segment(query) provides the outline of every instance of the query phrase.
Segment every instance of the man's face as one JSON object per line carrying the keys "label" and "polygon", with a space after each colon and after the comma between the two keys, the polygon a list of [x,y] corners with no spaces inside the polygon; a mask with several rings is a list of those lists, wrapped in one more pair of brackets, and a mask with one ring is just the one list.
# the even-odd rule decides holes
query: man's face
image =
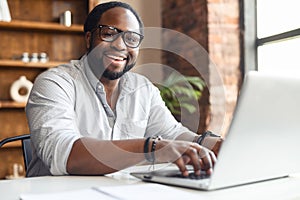
{"label": "man's face", "polygon": [[[131,48],[127,46],[124,42],[121,33],[114,41],[108,42],[103,40],[100,36],[100,27],[95,31],[93,31],[91,36],[88,40],[91,50],[96,52],[98,58],[97,61],[97,65],[92,65],[91,67],[96,76],[100,78],[101,76],[111,80],[114,80],[119,78],[125,73],[133,67],[137,59],[139,48]],[[121,31],[133,31],[139,33],[139,25],[138,21],[134,15],[131,11],[120,7],[116,7],[108,10],[102,16],[98,24],[101,25],[113,27]]]}

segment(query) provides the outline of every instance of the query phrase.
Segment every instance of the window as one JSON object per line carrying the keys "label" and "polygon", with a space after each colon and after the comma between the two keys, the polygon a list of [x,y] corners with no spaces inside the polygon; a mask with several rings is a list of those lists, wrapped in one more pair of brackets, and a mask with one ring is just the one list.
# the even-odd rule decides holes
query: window
{"label": "window", "polygon": [[[244,4],[245,36],[245,61],[246,71],[248,70],[255,69],[261,71],[274,72],[278,71],[295,72],[300,72],[300,54],[298,53],[300,50],[300,11],[299,13],[300,4],[300,0],[260,0],[252,1],[244,0]],[[249,44],[254,43],[253,47]]]}
{"label": "window", "polygon": [[257,66],[258,70],[263,71],[276,71],[280,70],[289,71],[300,71],[300,57],[298,52],[300,51],[300,11],[299,13],[300,4],[300,0],[257,0],[257,60],[258,58]]}

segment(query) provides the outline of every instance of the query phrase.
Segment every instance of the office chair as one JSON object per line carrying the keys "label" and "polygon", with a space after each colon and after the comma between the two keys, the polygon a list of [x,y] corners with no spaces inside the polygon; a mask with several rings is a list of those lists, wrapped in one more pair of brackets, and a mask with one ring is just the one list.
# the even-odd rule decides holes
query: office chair
{"label": "office chair", "polygon": [[4,144],[16,141],[21,141],[22,145],[23,156],[24,162],[25,171],[27,170],[27,166],[28,166],[32,158],[32,152],[30,138],[30,134],[25,134],[23,135],[15,136],[3,139],[4,140],[0,141],[0,149]]}

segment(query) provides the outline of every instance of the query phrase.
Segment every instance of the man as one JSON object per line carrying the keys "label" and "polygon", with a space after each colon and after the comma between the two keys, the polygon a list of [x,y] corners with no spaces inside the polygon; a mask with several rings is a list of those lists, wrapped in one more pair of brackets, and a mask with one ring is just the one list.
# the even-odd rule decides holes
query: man
{"label": "man", "polygon": [[[157,88],[144,77],[134,73],[128,72],[135,64],[139,51],[139,46],[143,38],[143,24],[137,13],[127,4],[119,2],[111,2],[97,5],[87,17],[84,27],[86,43],[88,51],[81,59],[49,70],[39,75],[35,82],[26,108],[26,112],[31,133],[34,154],[26,176],[56,175],[71,174],[90,175],[111,173],[140,163],[172,162],[176,164],[184,176],[188,175],[186,164],[192,164],[196,174],[200,174],[200,170],[203,169],[210,173],[216,160],[215,156],[221,143],[221,139],[193,133],[176,121],[164,104]],[[203,140],[214,141],[215,145],[210,147],[212,151],[196,143]]]}

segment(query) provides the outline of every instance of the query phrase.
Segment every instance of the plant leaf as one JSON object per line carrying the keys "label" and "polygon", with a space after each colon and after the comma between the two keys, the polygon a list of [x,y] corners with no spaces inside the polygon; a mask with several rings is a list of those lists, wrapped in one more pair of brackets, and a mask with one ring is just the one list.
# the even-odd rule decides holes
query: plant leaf
{"label": "plant leaf", "polygon": [[174,72],[168,76],[162,84],[156,85],[160,92],[161,96],[169,110],[170,110],[172,114],[180,114],[182,109],[186,109],[190,113],[196,112],[196,107],[189,102],[191,100],[199,100],[202,95],[203,90],[206,85],[204,81],[200,77],[194,76],[183,76],[178,73]]}
{"label": "plant leaf", "polygon": [[188,112],[192,114],[193,113],[196,111],[196,107],[190,104],[185,103],[180,105],[188,111]]}

